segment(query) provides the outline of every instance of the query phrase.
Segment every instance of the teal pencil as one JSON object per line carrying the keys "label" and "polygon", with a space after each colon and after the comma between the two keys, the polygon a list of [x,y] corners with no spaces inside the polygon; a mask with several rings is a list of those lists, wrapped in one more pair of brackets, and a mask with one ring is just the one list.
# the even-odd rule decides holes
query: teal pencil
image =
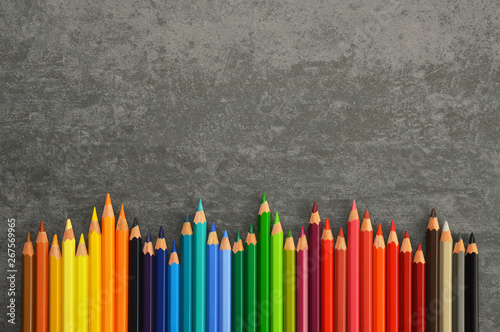
{"label": "teal pencil", "polygon": [[181,293],[181,331],[186,332],[192,332],[192,313],[193,281],[193,277],[192,273],[193,269],[193,257],[192,253],[193,247],[193,233],[188,213],[186,214],[181,233],[181,253],[180,258],[181,262],[180,267]]}
{"label": "teal pencil", "polygon": [[193,308],[193,332],[206,332],[206,249],[207,229],[207,225],[201,199],[200,199],[197,211],[193,223],[194,228],[193,237]]}
{"label": "teal pencil", "polygon": [[180,273],[179,260],[176,248],[175,240],[174,239],[167,270],[168,272],[168,304],[167,327],[167,332],[180,332],[180,314],[179,310],[180,300],[180,282],[179,277]]}

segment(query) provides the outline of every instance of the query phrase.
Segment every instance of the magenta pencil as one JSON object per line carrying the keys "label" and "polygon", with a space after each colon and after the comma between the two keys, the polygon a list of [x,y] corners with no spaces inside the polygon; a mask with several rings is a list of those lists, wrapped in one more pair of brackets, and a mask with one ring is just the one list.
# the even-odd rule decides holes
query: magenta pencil
{"label": "magenta pencil", "polygon": [[360,258],[359,254],[360,246],[359,240],[360,234],[360,224],[359,217],[355,201],[353,202],[347,225],[347,246],[348,244],[347,253],[347,332],[359,332],[359,320],[360,322],[359,311],[360,307],[359,302],[359,289],[360,285],[359,266],[359,262]]}
{"label": "magenta pencil", "polygon": [[297,289],[296,298],[296,332],[308,332],[308,288],[309,284],[308,279],[308,245],[306,236],[303,227],[302,227],[296,250],[296,285]]}
{"label": "magenta pencil", "polygon": [[314,202],[309,225],[308,232],[310,249],[309,252],[309,327],[312,332],[320,331],[320,311],[321,313],[320,304],[320,256],[321,234],[321,222],[316,202]]}

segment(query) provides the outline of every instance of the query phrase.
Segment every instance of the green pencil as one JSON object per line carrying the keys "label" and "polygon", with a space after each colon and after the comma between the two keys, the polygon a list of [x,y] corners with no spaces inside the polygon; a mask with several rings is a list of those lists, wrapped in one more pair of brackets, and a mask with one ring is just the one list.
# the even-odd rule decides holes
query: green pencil
{"label": "green pencil", "polygon": [[193,237],[193,320],[193,332],[205,332],[206,328],[205,324],[206,314],[206,309],[205,305],[206,301],[206,252],[207,230],[207,225],[201,199],[200,199],[193,223],[194,228]]}
{"label": "green pencil", "polygon": [[245,251],[244,258],[246,275],[245,273],[245,285],[244,290],[245,294],[244,298],[245,304],[245,323],[247,327],[246,332],[257,332],[257,240],[254,233],[253,224],[250,225],[245,244]]}
{"label": "green pencil", "polygon": [[239,230],[238,230],[233,248],[232,261],[232,315],[233,313],[232,322],[232,332],[243,332],[244,330],[244,282],[244,257],[243,244],[241,239]]}
{"label": "green pencil", "polygon": [[264,192],[262,199],[262,202],[260,207],[258,219],[258,271],[259,275],[258,282],[258,297],[259,305],[258,309],[260,314],[260,327],[259,332],[270,332],[270,253],[270,209]]}
{"label": "green pencil", "polygon": [[283,232],[278,213],[276,212],[274,223],[270,238],[271,266],[271,276],[270,280],[271,298],[271,331],[276,332],[283,332]]}
{"label": "green pencil", "polygon": [[284,306],[285,310],[284,315],[284,332],[296,332],[296,249],[291,230],[289,230],[286,238],[283,252],[284,254]]}

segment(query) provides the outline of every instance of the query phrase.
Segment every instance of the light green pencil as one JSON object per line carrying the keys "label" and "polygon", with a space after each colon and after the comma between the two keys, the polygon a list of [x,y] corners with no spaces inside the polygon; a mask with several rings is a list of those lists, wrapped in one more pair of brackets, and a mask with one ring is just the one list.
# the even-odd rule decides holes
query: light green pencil
{"label": "light green pencil", "polygon": [[284,332],[296,332],[296,249],[292,235],[292,233],[289,229],[285,242],[283,251],[284,255],[284,327]]}

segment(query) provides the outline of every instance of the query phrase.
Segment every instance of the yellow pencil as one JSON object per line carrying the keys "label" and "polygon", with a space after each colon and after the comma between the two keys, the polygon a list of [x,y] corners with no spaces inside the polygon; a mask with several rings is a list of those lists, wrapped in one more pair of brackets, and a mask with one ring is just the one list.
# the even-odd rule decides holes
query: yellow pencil
{"label": "yellow pencil", "polygon": [[88,312],[89,281],[88,279],[89,275],[89,259],[85,242],[83,234],[81,235],[79,243],[76,254],[76,259],[77,271],[76,275],[77,279],[77,302],[76,306],[77,314],[77,332],[89,332],[88,321]]}
{"label": "yellow pencil", "polygon": [[68,218],[62,242],[62,318],[62,327],[64,332],[71,332],[76,330],[76,301],[75,286],[76,280],[75,239],[73,229],[70,219]]}
{"label": "yellow pencil", "polygon": [[89,278],[89,330],[93,332],[101,332],[101,232],[95,207],[94,208],[89,230],[89,267],[90,271]]}
{"label": "yellow pencil", "polygon": [[49,253],[49,324],[49,332],[62,332],[62,307],[61,303],[62,299],[61,292],[62,275],[61,268],[62,263],[60,247],[59,246],[57,235],[54,235],[51,247]]}

